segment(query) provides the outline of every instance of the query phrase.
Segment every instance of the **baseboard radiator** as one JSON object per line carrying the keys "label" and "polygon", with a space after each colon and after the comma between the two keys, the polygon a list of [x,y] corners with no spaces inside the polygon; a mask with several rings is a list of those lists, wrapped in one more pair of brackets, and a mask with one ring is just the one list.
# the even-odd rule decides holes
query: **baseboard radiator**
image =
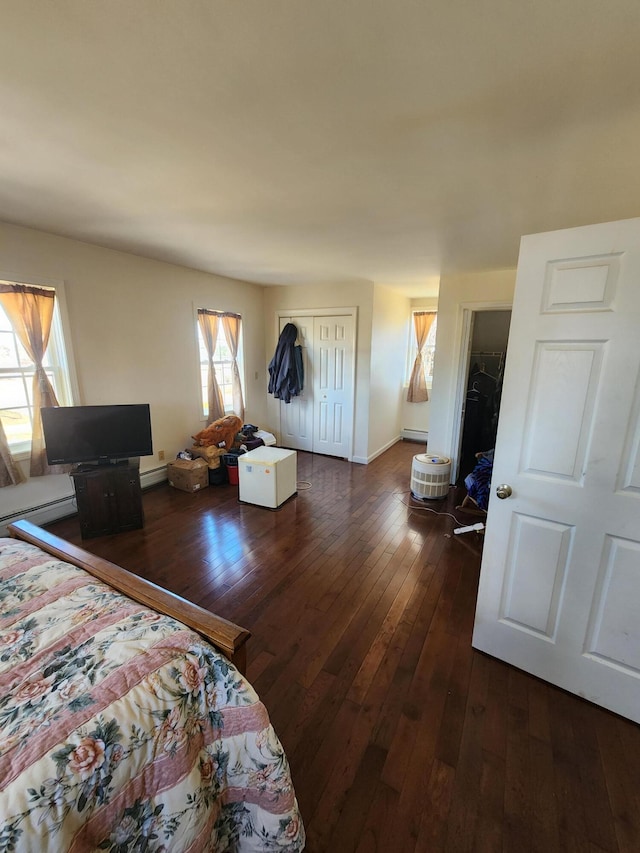
{"label": "baseboard radiator", "polygon": [[[38,505],[25,508],[0,518],[0,535],[7,536],[7,525],[22,518],[41,526],[77,513],[75,494],[70,494]],[[140,477],[143,490],[159,483],[167,479],[167,465],[141,473]]]}
{"label": "baseboard radiator", "polygon": [[428,438],[428,431],[423,430],[407,429],[402,429],[401,434],[403,439],[412,441],[423,442],[426,446]]}

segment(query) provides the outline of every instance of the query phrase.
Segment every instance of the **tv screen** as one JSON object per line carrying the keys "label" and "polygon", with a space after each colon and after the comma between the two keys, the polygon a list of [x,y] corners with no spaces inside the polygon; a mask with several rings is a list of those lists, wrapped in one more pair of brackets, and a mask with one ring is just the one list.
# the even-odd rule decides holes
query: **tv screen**
{"label": "tv screen", "polygon": [[41,410],[47,457],[49,465],[88,462],[106,463],[112,460],[153,454],[149,404],[132,404],[42,408]]}

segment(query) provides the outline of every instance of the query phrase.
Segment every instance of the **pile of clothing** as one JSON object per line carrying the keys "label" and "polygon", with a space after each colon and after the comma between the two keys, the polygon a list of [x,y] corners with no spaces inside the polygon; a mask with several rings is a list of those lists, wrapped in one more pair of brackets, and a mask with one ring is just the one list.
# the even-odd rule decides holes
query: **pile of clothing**
{"label": "pile of clothing", "polygon": [[256,426],[249,424],[245,424],[238,435],[240,442],[240,447],[247,451],[249,451],[261,446],[271,446],[276,444],[276,440],[274,435],[263,430]]}
{"label": "pile of clothing", "polygon": [[218,469],[223,462],[222,457],[227,454],[240,455],[259,446],[276,444],[276,439],[274,435],[252,424],[243,424],[237,416],[231,414],[217,420],[193,436],[194,444],[191,448],[177,455],[182,458],[203,458],[207,463],[210,471]]}
{"label": "pile of clothing", "polygon": [[477,463],[470,474],[466,477],[464,482],[467,489],[469,499],[478,506],[479,509],[486,511],[488,507],[493,465],[494,449],[482,452],[476,454]]}
{"label": "pile of clothing", "polygon": [[296,343],[298,336],[298,330],[294,323],[287,323],[281,332],[274,355],[268,367],[269,377],[268,392],[276,398],[288,403],[302,392],[304,385],[304,373],[302,351],[301,345]]}
{"label": "pile of clothing", "polygon": [[203,459],[207,463],[209,485],[221,485],[229,482],[234,468],[237,472],[237,457],[260,446],[277,444],[274,435],[251,424],[243,424],[237,416],[231,414],[217,420],[193,436],[194,446],[178,453],[177,458],[185,460]]}

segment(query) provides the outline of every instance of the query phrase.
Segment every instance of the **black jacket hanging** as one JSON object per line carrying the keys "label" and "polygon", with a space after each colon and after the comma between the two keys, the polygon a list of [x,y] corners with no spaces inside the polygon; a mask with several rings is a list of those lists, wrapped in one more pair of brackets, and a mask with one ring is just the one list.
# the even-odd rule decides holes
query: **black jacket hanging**
{"label": "black jacket hanging", "polygon": [[298,396],[304,388],[304,373],[301,346],[294,345],[298,335],[297,327],[292,323],[287,323],[281,332],[274,355],[269,365],[269,377],[268,391],[277,398],[289,403],[292,397]]}

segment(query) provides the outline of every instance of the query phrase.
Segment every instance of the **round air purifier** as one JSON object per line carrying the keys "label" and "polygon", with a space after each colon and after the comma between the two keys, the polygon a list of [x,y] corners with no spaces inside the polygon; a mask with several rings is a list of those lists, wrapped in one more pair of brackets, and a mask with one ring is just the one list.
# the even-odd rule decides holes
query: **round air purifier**
{"label": "round air purifier", "polygon": [[413,497],[420,500],[440,499],[446,497],[449,489],[451,469],[451,460],[447,457],[429,454],[417,454],[413,458],[411,477],[411,492]]}

